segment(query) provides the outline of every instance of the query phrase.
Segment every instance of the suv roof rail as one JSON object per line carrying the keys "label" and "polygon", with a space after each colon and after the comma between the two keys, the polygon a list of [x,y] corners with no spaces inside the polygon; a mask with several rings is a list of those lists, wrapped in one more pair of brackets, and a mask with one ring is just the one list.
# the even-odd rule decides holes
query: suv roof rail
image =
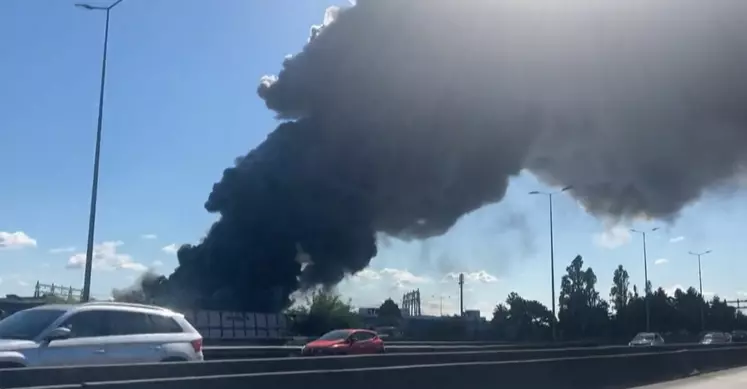
{"label": "suv roof rail", "polygon": [[97,305],[118,306],[127,307],[140,308],[156,310],[163,311],[171,311],[170,309],[154,305],[150,305],[144,304],[123,302],[103,301],[94,301],[92,302],[88,302],[81,304],[86,306]]}

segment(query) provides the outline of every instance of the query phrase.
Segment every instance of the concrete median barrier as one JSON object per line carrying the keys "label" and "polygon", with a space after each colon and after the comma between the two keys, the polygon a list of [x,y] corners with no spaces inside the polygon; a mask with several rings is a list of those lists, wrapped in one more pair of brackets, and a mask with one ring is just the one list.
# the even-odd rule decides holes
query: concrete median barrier
{"label": "concrete median barrier", "polygon": [[[699,371],[709,371],[747,365],[747,347],[731,347],[719,349],[682,350],[651,353],[574,357],[526,361],[468,362],[424,365],[416,364],[387,367],[371,367],[356,369],[346,369],[239,374],[111,382],[88,383],[84,387],[103,389],[190,389],[213,387],[223,389],[243,389],[252,387],[307,388],[343,389],[353,387],[363,389],[432,389],[467,385],[472,389],[494,389],[498,387],[509,389],[620,389],[680,378]],[[57,386],[58,389],[83,387],[81,385]]]}
{"label": "concrete median barrier", "polygon": [[651,348],[603,347],[605,348],[579,348],[536,350],[469,351],[436,353],[403,353],[387,355],[377,355],[282,358],[193,362],[180,362],[153,364],[148,364],[18,369],[0,370],[0,388],[14,388],[49,385],[72,384],[101,381],[140,379],[157,379],[171,377],[266,373],[289,371],[348,369],[425,364],[431,364],[506,361],[623,354],[653,353],[678,349],[673,347]]}

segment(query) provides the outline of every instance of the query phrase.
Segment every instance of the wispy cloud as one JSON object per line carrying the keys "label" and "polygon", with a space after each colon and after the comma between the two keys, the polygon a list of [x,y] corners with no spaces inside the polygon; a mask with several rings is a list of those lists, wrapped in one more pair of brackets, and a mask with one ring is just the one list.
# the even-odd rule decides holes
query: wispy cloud
{"label": "wispy cloud", "polygon": [[681,242],[685,240],[685,237],[683,236],[676,236],[678,237],[674,237],[669,240],[671,244],[672,243],[676,243]]}
{"label": "wispy cloud", "polygon": [[[148,267],[141,263],[137,262],[130,255],[117,252],[118,248],[124,244],[120,241],[103,242],[94,246],[93,255],[93,269],[102,270],[114,270],[123,269],[137,271],[146,271]],[[86,258],[86,253],[77,253],[69,258],[66,267],[72,269],[81,268],[85,266]]]}
{"label": "wispy cloud", "polygon": [[141,238],[147,240],[152,240],[157,239],[157,235],[153,234],[145,234],[141,235]]}
{"label": "wispy cloud", "polygon": [[658,258],[660,259],[656,259],[654,263],[656,265],[661,265],[669,263],[669,260],[665,258]]}
{"label": "wispy cloud", "polygon": [[0,249],[17,249],[33,247],[37,247],[37,240],[32,238],[23,231],[9,232],[0,231]]}
{"label": "wispy cloud", "polygon": [[407,270],[389,268],[385,268],[378,270],[367,268],[355,274],[352,278],[354,282],[383,282],[388,283],[392,286],[399,288],[409,288],[421,284],[433,282],[429,277],[416,275]]}
{"label": "wispy cloud", "polygon": [[594,235],[594,242],[597,246],[609,249],[614,249],[630,242],[631,238],[629,229],[623,226],[615,226],[607,229],[603,232]]}
{"label": "wispy cloud", "polygon": [[164,265],[162,261],[158,260],[152,262],[151,266],[155,268],[160,267]]}
{"label": "wispy cloud", "polygon": [[66,247],[54,248],[47,251],[51,254],[53,254],[68,253],[73,252],[77,249],[76,248],[72,246],[68,247]]}
{"label": "wispy cloud", "polygon": [[179,248],[180,247],[175,244],[170,244],[162,248],[162,252],[163,251],[169,254],[176,254]]}
{"label": "wispy cloud", "polygon": [[473,272],[452,272],[445,275],[442,281],[447,282],[454,282],[459,280],[459,274],[464,274],[465,281],[468,282],[493,283],[498,281],[498,278],[495,276],[490,274],[484,270]]}

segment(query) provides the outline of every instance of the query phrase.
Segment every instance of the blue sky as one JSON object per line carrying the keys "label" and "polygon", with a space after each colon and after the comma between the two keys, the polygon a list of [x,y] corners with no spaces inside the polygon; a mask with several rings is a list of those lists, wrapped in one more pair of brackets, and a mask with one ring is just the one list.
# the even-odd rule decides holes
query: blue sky
{"label": "blue sky", "polygon": [[[299,51],[308,36],[310,25],[320,23],[327,6],[348,2],[280,0],[260,2],[240,0],[126,0],[112,12],[96,239],[99,255],[92,286],[93,295],[105,297],[113,287],[128,286],[142,269],[152,267],[168,273],[177,263],[170,245],[198,241],[215,218],[201,208],[213,184],[233,159],[256,146],[277,123],[254,91],[261,76],[278,72],[284,56]],[[80,260],[86,240],[104,22],[104,14],[74,8],[72,0],[4,0],[0,4],[0,46],[0,164],[3,168],[0,195],[0,246],[0,293],[31,294],[34,282],[81,286]],[[340,284],[340,291],[359,305],[377,304],[389,295],[398,299],[407,288],[421,288],[427,312],[439,312],[439,296],[444,296],[444,311],[453,311],[458,304],[458,290],[448,273],[467,272],[466,307],[488,311],[511,291],[550,304],[547,198],[526,195],[530,190],[549,190],[529,174],[515,178],[504,201],[467,215],[447,235],[418,243],[384,239],[370,269]],[[744,279],[747,267],[741,256],[747,249],[740,222],[747,219],[747,210],[742,193],[711,193],[685,210],[673,226],[654,222],[635,224],[636,228],[664,227],[648,237],[649,276],[655,286],[697,285],[697,262],[687,251],[713,249],[713,253],[703,258],[704,291],[731,298],[747,297]],[[623,263],[635,284],[642,285],[643,269],[640,236],[630,236],[626,226],[611,226],[589,216],[568,196],[557,196],[555,204],[556,285],[570,260],[579,253],[598,275],[601,294],[607,296],[614,268]]]}

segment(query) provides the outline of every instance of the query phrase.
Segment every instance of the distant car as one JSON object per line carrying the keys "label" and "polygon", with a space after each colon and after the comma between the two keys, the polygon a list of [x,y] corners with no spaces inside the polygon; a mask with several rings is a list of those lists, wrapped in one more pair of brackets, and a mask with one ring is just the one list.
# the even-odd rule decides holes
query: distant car
{"label": "distant car", "polygon": [[36,366],[89,365],[122,364],[173,361],[203,361],[202,344],[203,338],[195,328],[180,314],[164,308],[146,305],[108,302],[92,302],[72,305],[44,305],[17,312],[0,321],[0,368]]}
{"label": "distant car", "polygon": [[306,356],[319,355],[344,355],[367,354],[376,354],[385,352],[385,348],[383,340],[374,331],[359,329],[342,329],[330,331],[319,338],[306,344],[302,350],[302,355]]}
{"label": "distant car", "polygon": [[720,344],[731,343],[732,339],[731,335],[727,333],[714,331],[715,332],[709,332],[705,333],[700,342],[702,344]]}
{"label": "distant car", "polygon": [[739,343],[743,343],[747,342],[747,331],[736,330],[731,333],[732,342]]}
{"label": "distant car", "polygon": [[663,338],[660,334],[656,333],[638,333],[629,343],[629,347],[641,347],[656,346],[663,345],[665,342]]}

